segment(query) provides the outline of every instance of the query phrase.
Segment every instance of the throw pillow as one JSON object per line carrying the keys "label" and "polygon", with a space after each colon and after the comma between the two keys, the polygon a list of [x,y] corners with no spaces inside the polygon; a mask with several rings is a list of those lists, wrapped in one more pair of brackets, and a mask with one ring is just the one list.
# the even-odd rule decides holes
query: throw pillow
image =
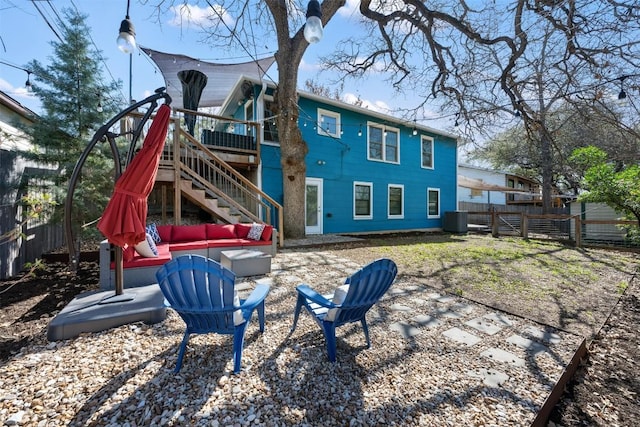
{"label": "throw pillow", "polygon": [[162,240],[160,236],[157,227],[156,223],[152,223],[146,226],[146,232],[151,236],[155,243],[160,243]]}
{"label": "throw pillow", "polygon": [[269,225],[265,225],[264,230],[262,234],[261,239],[264,241],[271,241],[273,233],[273,226]]}
{"label": "throw pillow", "polygon": [[158,251],[154,241],[150,234],[146,233],[146,239],[136,245],[135,246],[135,251],[143,257],[151,258],[158,257]]}
{"label": "throw pillow", "polygon": [[248,239],[257,241],[261,239],[262,233],[265,227],[265,225],[263,224],[253,223],[249,232],[247,236]]}
{"label": "throw pillow", "polygon": [[234,226],[235,230],[236,237],[241,239],[245,239],[252,226],[251,224],[236,223]]}
{"label": "throw pillow", "polygon": [[[335,292],[332,298],[332,302],[337,305],[342,304],[346,298],[349,289],[349,285],[343,285],[338,287]],[[337,316],[339,312],[340,308],[331,308],[327,313],[324,320],[330,321],[334,321]]]}

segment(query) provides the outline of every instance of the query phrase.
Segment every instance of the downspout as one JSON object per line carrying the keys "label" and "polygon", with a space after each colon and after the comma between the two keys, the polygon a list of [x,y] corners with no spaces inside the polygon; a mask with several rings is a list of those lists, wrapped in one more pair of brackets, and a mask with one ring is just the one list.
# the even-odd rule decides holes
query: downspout
{"label": "downspout", "polygon": [[[266,82],[262,81],[262,87],[255,101],[254,110],[256,115],[255,120],[264,125],[264,96],[266,92],[267,86]],[[257,168],[257,180],[256,184],[259,189],[263,191],[262,181],[262,154]],[[258,141],[264,141],[264,127],[262,124],[258,129],[259,135]],[[259,215],[264,221],[264,213],[261,209]],[[275,223],[273,217],[272,219],[272,223]],[[260,154],[262,151],[260,148]]]}
{"label": "downspout", "polygon": [[[267,84],[263,80],[262,87],[256,99],[254,107],[255,113],[256,115],[255,120],[261,123],[264,123],[264,96],[266,92],[267,88]],[[262,191],[262,160],[260,157],[260,161],[258,165],[257,176],[257,187]],[[264,126],[260,126],[259,131],[259,141],[264,141]]]}

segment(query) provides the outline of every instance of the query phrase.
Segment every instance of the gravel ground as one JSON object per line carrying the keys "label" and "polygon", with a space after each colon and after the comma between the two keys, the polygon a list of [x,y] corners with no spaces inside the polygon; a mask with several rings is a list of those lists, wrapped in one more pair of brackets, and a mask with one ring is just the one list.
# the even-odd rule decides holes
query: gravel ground
{"label": "gravel ground", "polygon": [[[206,426],[281,425],[314,425],[529,426],[582,340],[581,336],[553,328],[458,297],[401,275],[387,295],[368,315],[373,348],[366,349],[361,327],[347,325],[338,331],[338,363],[328,363],[322,333],[309,316],[303,313],[295,332],[290,334],[297,283],[306,282],[327,293],[363,264],[326,250],[297,251],[285,249],[274,258],[270,293],[266,300],[267,321],[265,333],[260,335],[255,318],[247,330],[242,373],[232,375],[232,338],[211,334],[191,338],[180,374],[172,373],[185,324],[171,310],[166,321],[153,325],[138,323],[49,344],[42,335],[0,366],[0,425],[56,426],[61,425],[81,426],[196,425]],[[455,329],[482,337],[473,346],[456,341],[449,332]],[[468,325],[481,318],[494,332],[482,333]],[[513,336],[529,341],[529,351],[519,346]],[[505,351],[509,358],[501,361]]]}

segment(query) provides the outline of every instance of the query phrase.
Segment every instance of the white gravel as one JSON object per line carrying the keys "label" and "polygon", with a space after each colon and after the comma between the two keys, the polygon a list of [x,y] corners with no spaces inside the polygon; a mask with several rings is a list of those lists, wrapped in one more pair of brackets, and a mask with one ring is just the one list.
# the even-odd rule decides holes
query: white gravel
{"label": "white gravel", "polygon": [[373,347],[366,349],[360,325],[345,326],[338,331],[337,364],[328,363],[323,334],[307,313],[302,313],[296,331],[290,335],[297,284],[305,281],[324,293],[330,291],[361,265],[322,251],[311,252],[283,250],[273,259],[272,286],[266,301],[267,320],[265,333],[260,335],[255,317],[246,334],[241,374],[232,375],[232,337],[211,334],[191,337],[181,373],[172,373],[185,324],[172,310],[165,321],[154,325],[137,323],[60,342],[47,343],[44,334],[40,343],[27,347],[0,368],[0,425],[45,426],[155,426],[190,425],[207,426],[372,425],[461,426],[529,426],[579,345],[581,337],[542,326],[454,296],[443,295],[425,285],[398,279],[385,298],[367,314]]}

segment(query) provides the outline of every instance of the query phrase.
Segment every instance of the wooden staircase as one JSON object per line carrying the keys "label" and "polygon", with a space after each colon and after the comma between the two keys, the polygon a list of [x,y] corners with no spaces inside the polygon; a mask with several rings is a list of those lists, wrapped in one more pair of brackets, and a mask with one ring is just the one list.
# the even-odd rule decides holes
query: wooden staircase
{"label": "wooden staircase", "polygon": [[[185,110],[176,109],[177,116],[173,118],[169,134],[171,139],[166,142],[155,182],[174,188],[174,223],[181,223],[182,198],[188,200],[210,214],[219,223],[257,222],[269,224],[278,230],[279,244],[283,245],[283,234],[282,229],[283,219],[282,206],[261,190],[249,179],[241,174],[238,169],[250,170],[256,168],[259,163],[259,141],[254,142],[255,149],[240,148],[236,149],[227,145],[221,149],[215,146],[202,144],[180,126],[185,111],[198,117],[198,120],[210,118],[222,119],[212,115]],[[259,124],[248,122],[238,122],[245,126],[259,126]],[[253,134],[259,134],[256,129]]]}
{"label": "wooden staircase", "polygon": [[215,198],[207,197],[207,192],[203,189],[194,188],[192,181],[188,179],[181,179],[179,186],[182,196],[185,197],[207,212],[225,222],[230,224],[235,223],[242,222],[242,215],[233,212],[229,206],[219,206],[219,199]]}

